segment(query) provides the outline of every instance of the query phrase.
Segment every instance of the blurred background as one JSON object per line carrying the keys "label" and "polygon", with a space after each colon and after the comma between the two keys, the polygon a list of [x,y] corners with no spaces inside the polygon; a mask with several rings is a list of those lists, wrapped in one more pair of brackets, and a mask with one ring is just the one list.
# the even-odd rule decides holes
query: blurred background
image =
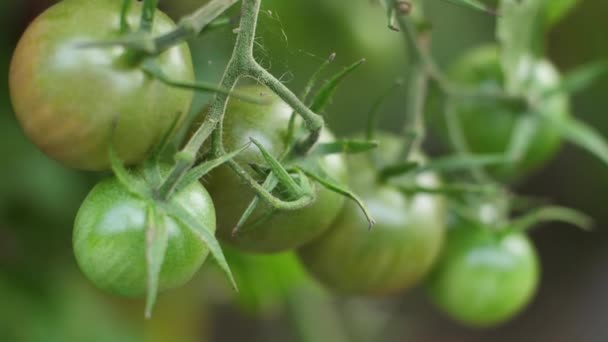
{"label": "blurred background", "polygon": [[[0,5],[0,79],[0,190],[0,341],[242,341],[448,341],[605,341],[608,331],[605,318],[608,313],[608,243],[606,199],[608,195],[608,170],[595,157],[565,145],[557,158],[517,187],[520,193],[552,198],[555,203],[580,209],[596,219],[596,230],[587,234],[565,225],[546,225],[532,232],[543,266],[541,286],[532,304],[515,319],[497,328],[475,331],[452,322],[432,307],[420,289],[395,297],[376,300],[341,298],[327,294],[300,270],[291,255],[248,257],[229,252],[230,263],[237,271],[242,294],[237,298],[210,261],[196,279],[186,287],[162,295],[153,320],[143,321],[143,303],[112,298],[91,287],[78,271],[71,249],[72,222],[80,202],[100,175],[72,171],[47,158],[25,139],[13,116],[7,85],[10,57],[20,35],[34,17],[54,2],[47,0],[1,0]],[[301,89],[312,72],[332,51],[337,53],[334,71],[364,56],[368,62],[350,77],[339,90],[326,116],[329,125],[340,137],[363,129],[365,109],[407,66],[406,54],[399,34],[387,30],[382,9],[365,0],[264,0],[258,33],[261,46],[257,51],[258,59],[293,90]],[[548,55],[563,72],[582,64],[608,56],[606,40],[608,2],[599,0],[584,0],[548,37]],[[439,0],[426,0],[425,4],[434,26],[434,53],[441,65],[446,65],[468,48],[494,40],[494,18]],[[218,81],[231,50],[234,36],[230,28],[213,32],[191,43],[199,79]],[[573,113],[608,135],[608,81],[607,77],[573,98]],[[382,122],[383,128],[399,127],[403,118],[403,97],[395,96],[384,108]],[[205,1],[197,0],[160,1],[165,10],[176,19],[188,13]],[[197,96],[193,111],[201,107],[209,97]]]}

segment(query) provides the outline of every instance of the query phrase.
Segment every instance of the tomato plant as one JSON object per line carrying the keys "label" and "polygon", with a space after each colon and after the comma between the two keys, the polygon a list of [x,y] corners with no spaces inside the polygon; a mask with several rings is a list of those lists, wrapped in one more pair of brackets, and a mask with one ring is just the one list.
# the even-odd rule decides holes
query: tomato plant
{"label": "tomato plant", "polygon": [[539,279],[539,262],[534,248],[528,237],[520,233],[512,233],[502,234],[487,226],[466,222],[461,222],[448,230],[447,243],[438,264],[428,279],[427,285],[430,296],[435,304],[453,318],[470,325],[482,327],[496,325],[510,319],[522,310],[536,292]]}
{"label": "tomato plant", "polygon": [[[18,119],[29,138],[49,156],[75,168],[91,170],[109,169],[107,154],[110,138],[124,162],[133,164],[143,161],[147,153],[170,128],[172,124],[188,111],[192,97],[192,92],[169,86],[149,76],[136,65],[130,64],[127,50],[121,47],[85,47],[81,45],[93,41],[118,39],[124,36],[120,31],[120,17],[121,0],[100,1],[66,0],[51,7],[32,22],[20,40],[14,54],[10,70],[10,88],[12,102]],[[180,44],[154,58],[164,73],[185,81],[192,81],[194,76],[189,47],[185,44]],[[161,12],[157,11],[152,33],[157,34],[173,29],[176,25]],[[142,4],[136,1],[126,17],[129,24],[134,25],[140,19]]]}
{"label": "tomato plant", "polygon": [[[210,0],[175,23],[157,9],[159,0],[65,0],[49,8],[31,23],[16,47],[9,73],[10,93],[18,121],[29,138],[45,153],[66,165],[85,170],[112,170],[114,177],[98,183],[83,202],[76,217],[72,245],[81,271],[99,288],[128,297],[146,296],[146,315],[149,319],[159,291],[175,288],[190,280],[210,253],[235,289],[241,288],[240,302],[254,312],[285,310],[297,317],[303,340],[340,340],[314,337],[305,327],[337,326],[323,289],[310,283],[309,274],[337,293],[368,296],[390,294],[410,289],[428,277],[429,293],[437,305],[457,320],[473,326],[492,326],[511,318],[529,302],[537,287],[539,267],[534,248],[523,232],[538,223],[556,219],[587,228],[591,220],[572,209],[546,205],[511,191],[505,183],[519,179],[550,160],[564,140],[581,146],[608,162],[608,144],[596,130],[569,115],[569,95],[608,70],[605,64],[562,77],[542,52],[542,34],[570,5],[548,2],[501,0],[495,45],[472,49],[445,74],[433,58],[431,26],[420,0],[376,1],[385,11],[367,19],[370,9],[335,0],[298,6],[336,11],[370,50],[367,56],[389,69],[388,77],[405,76],[378,97],[368,112],[365,139],[336,139],[324,123],[332,119],[345,131],[351,123],[329,115],[336,90],[366,59],[360,59],[327,76],[341,52],[296,50],[291,44],[286,50],[318,60],[320,65],[297,95],[255,57],[260,52],[268,58],[270,50],[256,30],[261,12],[271,20],[284,48],[289,34],[278,15],[260,0],[240,0],[240,16],[229,11],[238,0]],[[235,45],[218,84],[195,81],[188,40],[224,28]],[[402,114],[400,135],[378,133],[378,116],[388,95],[398,88],[405,101],[389,110]],[[445,127],[437,133],[451,142],[451,150],[437,156],[426,134],[428,113],[444,114]],[[214,92],[195,127],[183,126],[183,115],[191,106],[193,91]],[[501,221],[471,220],[466,210],[485,201],[500,204]],[[385,88],[377,72],[367,72],[374,80],[353,82],[366,94]],[[6,172],[24,171],[14,178],[34,185],[32,166],[17,167],[9,160]],[[397,41],[407,42],[406,58],[384,60]],[[436,89],[445,107],[440,110],[427,110],[430,90]],[[13,187],[0,186],[12,194],[0,198],[2,204],[13,201],[22,189],[17,181]],[[461,215],[444,243],[447,212]],[[477,1],[451,0],[488,13],[495,11]],[[317,311],[330,314],[309,319],[315,300],[327,303]],[[205,54],[197,56],[210,69],[222,64]],[[354,92],[349,92],[349,107],[361,106]],[[306,33],[317,37],[326,27],[321,25]],[[225,258],[219,239],[226,244],[229,258]],[[45,208],[52,196],[36,202]],[[270,256],[250,256],[256,253],[277,253]],[[301,261],[310,272],[300,272]],[[212,51],[222,50],[206,41]],[[256,85],[244,85],[243,78]]]}
{"label": "tomato plant", "polygon": [[[548,119],[565,122],[569,114],[569,101],[566,92],[548,93],[560,85],[560,74],[547,59],[529,60],[522,77],[528,100],[534,102],[534,109],[527,108],[527,104],[511,99],[469,99],[456,102],[453,114],[458,116],[464,139],[471,152],[483,154],[496,153],[507,154],[514,143],[514,135],[525,128],[519,125],[522,120],[530,119],[526,123],[531,127],[529,135],[531,137],[518,161],[493,169],[499,177],[511,178],[539,167],[553,157],[560,147],[561,135],[558,126]],[[448,73],[454,81],[466,87],[474,87],[480,91],[499,92],[504,90],[505,79],[500,62],[499,48],[495,46],[482,46],[465,53],[452,67]]]}
{"label": "tomato plant", "polygon": [[[338,214],[344,203],[344,198],[315,183],[316,200],[308,207],[293,211],[278,211],[268,217],[271,207],[262,205],[257,209],[242,230],[236,235],[232,234],[242,214],[255,196],[228,166],[222,166],[211,173],[204,181],[207,186],[216,206],[218,221],[218,234],[221,239],[235,246],[249,251],[262,252],[277,252],[297,247],[311,240],[326,230]],[[287,147],[285,140],[287,133],[289,120],[293,110],[269,90],[259,86],[239,87],[239,93],[257,96],[267,103],[263,105],[254,104],[235,99],[229,101],[224,119],[223,132],[223,143],[228,150],[234,150],[248,143],[251,137],[257,139],[269,153],[278,158],[284,153]],[[345,182],[347,176],[346,165],[341,155],[329,155],[321,157],[313,162],[331,178],[340,182]],[[234,159],[240,164],[246,166],[253,163],[265,163],[262,154],[256,148],[249,148]],[[329,131],[325,130],[320,141],[332,141],[333,137]]]}
{"label": "tomato plant", "polygon": [[[73,239],[74,252],[79,265],[84,274],[98,287],[119,295],[130,296],[143,296],[146,292],[148,284],[146,261],[147,217],[152,204],[130,193],[126,187],[113,177],[97,184],[84,201],[76,217]],[[166,227],[168,234],[167,246],[159,277],[159,289],[164,290],[180,286],[192,278],[204,262],[209,252],[207,245],[202,241],[181,222],[170,216],[161,213],[158,222]],[[208,193],[200,184],[193,183],[174,196],[172,200],[182,206],[203,226],[211,232],[215,231],[215,214],[212,201]]]}
{"label": "tomato plant", "polygon": [[[328,287],[338,291],[357,294],[386,294],[409,288],[417,284],[426,274],[433,264],[441,248],[444,232],[445,206],[443,200],[440,196],[429,194],[406,195],[390,185],[380,183],[377,178],[377,169],[367,156],[358,155],[349,157],[348,167],[354,171],[351,183],[354,190],[369,207],[370,212],[376,223],[370,231],[366,217],[354,203],[349,202],[339,217],[325,234],[299,250],[300,258],[309,271]],[[385,135],[380,140],[379,154],[394,161],[398,154],[402,144],[398,137]],[[439,185],[439,178],[431,171],[399,181],[432,187]]]}

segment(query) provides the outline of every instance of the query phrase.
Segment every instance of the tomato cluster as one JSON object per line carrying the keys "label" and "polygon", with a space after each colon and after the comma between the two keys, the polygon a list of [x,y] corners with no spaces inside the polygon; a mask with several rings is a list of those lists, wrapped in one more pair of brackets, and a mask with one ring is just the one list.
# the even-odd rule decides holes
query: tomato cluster
{"label": "tomato cluster", "polygon": [[[121,17],[122,0],[65,0],[51,7],[30,25],[16,48],[10,72],[11,98],[19,121],[27,136],[47,155],[73,168],[89,170],[114,170],[115,176],[97,184],[82,204],[75,221],[73,243],[76,259],[84,274],[98,287],[122,296],[144,296],[154,285],[160,290],[178,287],[191,279],[211,252],[223,266],[222,252],[214,237],[216,233],[220,242],[245,253],[273,253],[291,251],[310,274],[331,291],[352,295],[382,295],[399,293],[425,282],[432,300],[457,320],[476,326],[495,325],[508,319],[525,307],[537,288],[539,268],[534,248],[523,233],[460,217],[449,225],[447,217],[458,209],[442,191],[443,175],[431,168],[424,169],[428,159],[418,146],[411,150],[410,137],[375,132],[379,148],[359,154],[321,153],[315,147],[337,141],[331,132],[323,127],[316,145],[302,152],[297,148],[307,132],[295,110],[268,88],[258,85],[241,85],[229,100],[215,133],[201,151],[206,156],[217,154],[216,145],[227,151],[236,151],[253,140],[258,144],[240,152],[202,177],[184,185],[178,182],[191,174],[182,174],[168,191],[164,186],[178,166],[164,167],[153,152],[181,126],[192,99],[192,92],[164,82],[141,67],[144,62],[154,62],[164,74],[186,83],[195,81],[188,45],[179,43],[161,53],[140,58],[124,45],[89,46],[91,42],[109,42],[132,37],[142,15],[142,4],[137,2]],[[555,153],[561,141],[555,126],[545,124],[544,119],[566,120],[569,100],[562,94],[545,95],[546,91],[559,84],[559,74],[546,60],[531,62],[526,88],[529,101],[534,101],[534,116],[509,99],[460,100],[455,103],[455,113],[463,128],[463,137],[471,153],[507,155],[522,115],[532,119],[533,136],[523,154],[512,166],[490,169],[494,175],[512,177],[538,167]],[[496,47],[485,47],[468,53],[449,72],[454,81],[483,91],[503,90],[505,81]],[[270,200],[260,198],[247,179],[261,185],[273,173],[304,185],[305,173],[311,170],[323,176],[311,182],[311,204],[294,210],[276,210]],[[150,33],[165,33],[177,26],[159,10]],[[380,170],[410,162],[414,169],[391,177],[382,177]],[[280,182],[268,194],[285,201],[291,201],[289,189]],[[261,201],[244,221],[241,217],[255,200]],[[116,165],[116,158],[135,169],[129,172]],[[204,124],[210,121],[206,110],[201,117]],[[269,160],[280,162],[279,173]],[[160,259],[158,275],[151,271]],[[409,194],[404,188],[419,188]],[[376,221],[370,231],[370,216]]]}

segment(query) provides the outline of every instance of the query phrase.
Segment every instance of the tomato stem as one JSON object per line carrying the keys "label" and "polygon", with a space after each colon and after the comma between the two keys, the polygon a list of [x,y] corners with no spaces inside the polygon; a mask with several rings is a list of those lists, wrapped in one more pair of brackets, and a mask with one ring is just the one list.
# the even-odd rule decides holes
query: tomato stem
{"label": "tomato stem", "polygon": [[[425,128],[423,119],[424,113],[424,107],[428,90],[429,80],[435,82],[441,91],[447,98],[444,114],[448,128],[448,134],[453,146],[457,152],[465,155],[470,153],[463,132],[463,128],[453,110],[453,101],[459,101],[465,98],[469,99],[476,98],[507,99],[512,101],[514,97],[501,91],[490,91],[453,84],[438,67],[430,51],[430,33],[426,32],[421,34],[407,15],[397,16],[397,22],[408,44],[410,57],[416,63],[410,76],[409,100],[410,106],[404,134],[412,140],[406,145],[405,152],[414,151],[419,148],[425,133]],[[482,167],[471,167],[471,173],[476,180],[481,183],[491,183],[491,179]]]}
{"label": "tomato stem", "polygon": [[[270,73],[256,62],[253,56],[253,51],[257,22],[261,4],[261,0],[243,0],[241,10],[241,19],[233,52],[220,83],[220,88],[228,91],[232,91],[241,77],[250,77],[255,78],[272,90],[298,113],[302,117],[311,134],[298,146],[307,151],[317,142],[324,124],[323,118],[313,112],[292,92]],[[212,136],[212,153],[216,158],[226,155],[222,137],[224,113],[228,104],[229,94],[225,93],[216,93],[211,103],[205,120],[186,144],[182,151],[182,155],[195,155],[207,140]],[[302,196],[294,200],[285,201],[276,197],[253,177],[239,164],[233,160],[228,160],[227,164],[258,196],[274,208],[284,210],[297,210],[309,205],[314,201],[314,196]],[[176,189],[181,180],[193,165],[193,161],[185,159],[176,159],[176,163],[166,179],[155,192],[162,201],[168,199]],[[210,13],[214,15],[213,20],[227,9],[232,0],[217,0],[208,4],[205,8],[211,8]],[[199,11],[189,18],[197,18]],[[210,16],[201,16],[207,21]],[[198,25],[196,29],[202,26]]]}
{"label": "tomato stem", "polygon": [[130,29],[128,21],[128,15],[132,5],[132,0],[123,0],[123,1],[120,14],[120,34],[124,34],[128,33]]}
{"label": "tomato stem", "polygon": [[142,32],[149,33],[152,29],[157,6],[159,0],[143,0],[143,6],[141,15],[140,26],[139,30]]}

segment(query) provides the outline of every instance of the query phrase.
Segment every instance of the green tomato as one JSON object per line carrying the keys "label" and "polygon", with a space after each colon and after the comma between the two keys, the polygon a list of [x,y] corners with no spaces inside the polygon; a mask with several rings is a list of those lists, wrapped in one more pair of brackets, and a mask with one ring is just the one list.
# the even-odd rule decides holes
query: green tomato
{"label": "green tomato", "polygon": [[[420,194],[407,196],[391,186],[378,183],[376,174],[377,170],[366,156],[350,156],[348,166],[353,172],[351,187],[368,207],[376,223],[369,231],[367,221],[360,208],[351,202],[347,203],[343,212],[324,235],[300,249],[299,256],[309,271],[324,284],[331,289],[348,294],[377,295],[392,293],[408,289],[416,285],[432,267],[440,251],[445,231],[445,207],[443,199],[438,195]],[[401,144],[398,138],[384,135],[380,140],[380,154],[385,156],[390,155],[394,162]],[[431,172],[421,174],[409,180],[402,179],[418,185],[430,187],[437,186],[440,180]]]}
{"label": "green tomato", "polygon": [[[493,170],[498,178],[512,178],[540,167],[557,153],[560,145],[560,135],[557,128],[549,124],[547,120],[540,118],[544,116],[559,120],[565,120],[569,112],[569,101],[566,93],[558,93],[542,98],[542,93],[559,85],[560,75],[553,65],[547,60],[542,59],[531,62],[528,72],[529,78],[526,87],[526,96],[538,102],[539,112],[533,118],[533,137],[526,151],[518,163]],[[464,139],[472,152],[483,154],[501,154],[507,152],[511,144],[513,133],[519,120],[525,115],[526,109],[500,100],[485,100],[476,99],[468,101],[461,101],[456,107],[455,113],[459,118],[463,132]],[[450,70],[449,74],[455,83],[488,90],[502,90],[504,86],[504,77],[501,67],[498,47],[493,46],[486,46],[472,50],[463,56]]]}
{"label": "green tomato", "polygon": [[[191,91],[170,87],[144,73],[138,65],[130,65],[125,62],[126,51],[123,47],[100,48],[83,48],[81,43],[120,38],[119,26],[122,0],[64,0],[51,7],[33,21],[19,41],[10,67],[10,94],[17,118],[28,137],[49,156],[71,167],[89,170],[100,170],[109,168],[108,145],[115,121],[117,125],[112,140],[121,159],[132,165],[145,159],[147,153],[171,127],[172,123],[180,119],[188,111],[193,96]],[[173,78],[192,83],[194,76],[189,47],[181,43],[155,58],[161,69]],[[172,30],[176,25],[165,15],[157,10],[153,31],[156,35]],[[132,28],[138,25],[142,7],[141,3],[135,1],[127,18]]]}
{"label": "green tomato", "polygon": [[[73,239],[74,252],[81,270],[97,287],[119,295],[134,297],[145,295],[147,288],[146,244],[146,219],[149,203],[142,199],[133,195],[114,177],[101,182],[93,188],[83,203],[76,217]],[[162,215],[159,221],[165,224],[168,231],[168,244],[159,279],[159,289],[163,290],[178,287],[190,280],[204,262],[208,254],[208,249],[205,243],[189,228],[168,215]],[[215,231],[215,213],[212,201],[206,190],[199,183],[193,183],[172,197],[172,201],[184,208],[203,226],[211,232]]]}
{"label": "green tomato", "polygon": [[[218,218],[218,236],[224,241],[240,249],[252,252],[269,253],[284,251],[298,247],[310,241],[325,231],[342,209],[344,201],[343,197],[315,183],[314,188],[316,198],[313,204],[301,210],[289,211],[277,211],[270,219],[264,219],[272,208],[261,202],[258,208],[235,237],[231,232],[255,195],[228,166],[222,166],[211,173],[205,180],[216,207]],[[227,151],[235,150],[249,142],[251,137],[257,139],[271,155],[279,158],[286,147],[285,138],[292,109],[266,88],[258,86],[250,86],[237,89],[240,93],[261,97],[268,103],[263,105],[252,104],[235,99],[230,100],[225,115],[223,129],[223,141]],[[307,163],[315,162],[316,167],[338,182],[345,183],[347,175],[345,163],[341,155],[329,155],[313,161],[307,159]],[[252,147],[234,158],[240,165],[249,170],[249,163],[267,164],[258,148]],[[326,141],[334,139],[327,129],[322,135],[321,140]]]}
{"label": "green tomato", "polygon": [[536,291],[539,279],[539,262],[534,248],[527,236],[519,233],[511,233],[504,236],[490,230],[490,228],[461,223],[449,230],[446,247],[436,268],[429,277],[427,285],[429,295],[435,304],[453,318],[468,325],[479,327],[493,326],[510,319],[526,306]]}

